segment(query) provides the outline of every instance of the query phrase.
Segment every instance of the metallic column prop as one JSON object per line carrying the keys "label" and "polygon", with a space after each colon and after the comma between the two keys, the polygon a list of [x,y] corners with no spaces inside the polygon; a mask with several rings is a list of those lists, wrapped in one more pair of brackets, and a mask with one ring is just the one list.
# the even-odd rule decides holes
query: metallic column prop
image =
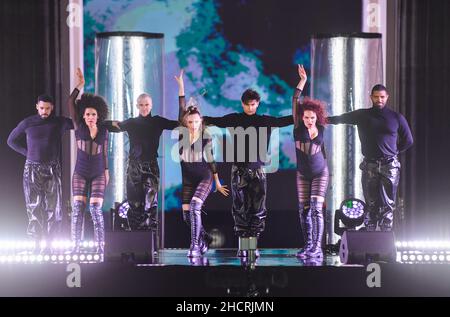
{"label": "metallic column prop", "polygon": [[[314,35],[311,40],[311,97],[325,101],[328,106],[327,110],[329,115],[337,115],[350,111],[371,106],[370,93],[372,86],[379,83],[383,83],[383,67],[381,33],[358,33],[356,34],[338,34]],[[326,201],[327,211],[327,243],[331,244],[336,243],[338,238],[334,233],[334,213],[344,199],[351,197],[363,199],[361,180],[361,172],[358,166],[362,160],[361,148],[356,127],[344,125],[328,126],[325,135],[325,139],[330,176],[330,183]]]}
{"label": "metallic column prop", "polygon": [[[138,110],[136,106],[136,100],[139,95],[145,92],[151,95],[153,103],[152,113],[164,115],[164,74],[163,70],[164,64],[163,58],[164,54],[164,35],[157,33],[129,32],[109,32],[97,34],[95,42],[95,92],[106,99],[110,108],[110,118],[121,121],[129,118],[138,116]],[[115,133],[110,135],[110,141],[108,150],[110,167],[110,181],[105,198],[105,208],[111,208],[115,202],[122,202],[126,197],[126,172],[129,147],[129,141],[126,133]],[[159,211],[164,209],[164,195],[160,195]],[[159,157],[161,175],[164,175],[164,161]],[[160,192],[164,193],[164,178],[161,176]],[[164,141],[159,152],[164,153]],[[163,217],[160,212],[158,218]]]}

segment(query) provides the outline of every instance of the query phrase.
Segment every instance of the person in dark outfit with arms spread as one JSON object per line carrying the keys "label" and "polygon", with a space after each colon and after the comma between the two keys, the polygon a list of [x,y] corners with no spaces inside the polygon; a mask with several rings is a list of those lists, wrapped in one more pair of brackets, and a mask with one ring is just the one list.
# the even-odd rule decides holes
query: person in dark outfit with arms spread
{"label": "person in dark outfit with arms spread", "polygon": [[150,229],[155,232],[157,228],[157,219],[156,219],[158,203],[159,173],[159,167],[157,159],[158,155],[159,140],[163,130],[174,130],[178,125],[178,121],[166,119],[157,115],[152,117],[151,111],[153,105],[151,96],[143,92],[138,98],[136,106],[139,110],[139,116],[135,118],[131,118],[121,122],[115,121],[107,121],[109,132],[127,132],[130,144],[127,172],[127,199],[131,209],[132,219],[136,219],[138,224],[133,224],[134,229]]}
{"label": "person in dark outfit with arms spread", "polygon": [[[293,124],[293,116],[275,117],[255,114],[260,102],[260,96],[255,90],[247,89],[242,95],[241,100],[243,109],[243,113],[233,113],[220,117],[213,117],[203,116],[204,124],[211,124],[223,128],[229,128],[234,148],[234,158],[231,177],[232,199],[232,213],[235,225],[234,230],[239,239],[238,257],[248,257],[248,252],[240,247],[255,243],[265,227],[265,219],[267,214],[266,203],[266,176],[263,166],[266,160],[267,148],[259,149],[261,138],[267,138],[265,145],[270,138],[272,128],[287,126]],[[255,255],[260,255],[256,249]]]}
{"label": "person in dark outfit with arms spread", "polygon": [[53,238],[58,234],[62,218],[61,205],[61,170],[60,161],[61,139],[64,132],[73,128],[72,121],[68,118],[54,115],[54,106],[53,99],[47,95],[40,95],[37,100],[36,108],[38,113],[23,120],[18,125],[9,135],[7,142],[12,149],[26,157],[23,178],[23,184],[28,220],[27,234],[36,240],[36,252],[38,248],[40,239],[46,239],[47,246],[40,251],[45,252]]}
{"label": "person in dark outfit with arms spread", "polygon": [[392,231],[393,215],[400,176],[400,163],[397,156],[413,145],[413,138],[406,119],[400,114],[386,107],[386,103],[389,97],[386,87],[379,84],[373,87],[370,96],[373,106],[367,109],[361,109],[340,115],[329,117],[328,122],[332,124],[348,124],[357,125],[364,159],[360,166],[362,173],[362,182],[363,192],[368,211],[365,221],[367,231],[375,231],[378,225],[381,231]]}

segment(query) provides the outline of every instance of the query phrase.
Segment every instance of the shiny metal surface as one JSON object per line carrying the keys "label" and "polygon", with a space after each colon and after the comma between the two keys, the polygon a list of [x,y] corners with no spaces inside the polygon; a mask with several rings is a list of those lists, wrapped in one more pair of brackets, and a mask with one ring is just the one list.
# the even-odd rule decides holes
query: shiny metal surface
{"label": "shiny metal surface", "polygon": [[[356,34],[316,35],[311,39],[311,93],[312,97],[326,102],[328,106],[327,110],[329,115],[338,115],[361,108],[371,107],[370,95],[371,89],[375,84],[383,83],[383,68],[381,35],[376,33],[361,33]],[[329,125],[325,132],[325,140],[330,177],[330,183],[326,201],[327,208],[327,243],[336,243],[339,237],[334,234],[334,213],[344,199],[351,197],[363,199],[361,180],[361,172],[357,166],[362,160],[361,149],[356,126],[337,125],[333,126]]]}

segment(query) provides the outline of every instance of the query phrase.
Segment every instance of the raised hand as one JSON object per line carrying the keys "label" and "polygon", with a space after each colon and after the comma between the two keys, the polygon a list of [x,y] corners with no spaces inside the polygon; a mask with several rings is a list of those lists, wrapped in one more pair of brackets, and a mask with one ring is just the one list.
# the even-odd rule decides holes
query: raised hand
{"label": "raised hand", "polygon": [[183,72],[184,74],[183,68],[180,72],[180,74],[177,78],[177,76],[174,76],[176,81],[177,81],[179,88],[179,96],[184,96],[184,87]]}
{"label": "raised hand", "polygon": [[306,82],[307,80],[307,74],[305,70],[303,65],[298,65],[298,73],[301,80],[302,81]]}
{"label": "raised hand", "polygon": [[77,79],[76,83],[76,87],[79,91],[84,86],[85,82],[84,76],[80,68],[77,68],[76,73],[76,79]]}
{"label": "raised hand", "polygon": [[184,85],[183,74],[184,73],[183,68],[180,72],[180,75],[178,76],[174,76],[174,77],[176,80],[179,86]]}

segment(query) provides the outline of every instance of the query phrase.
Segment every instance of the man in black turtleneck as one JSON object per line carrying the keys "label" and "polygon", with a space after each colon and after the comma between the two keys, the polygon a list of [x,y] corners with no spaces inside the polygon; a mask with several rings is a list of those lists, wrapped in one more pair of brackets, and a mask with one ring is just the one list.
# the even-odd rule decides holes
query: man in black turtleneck
{"label": "man in black turtleneck", "polygon": [[[266,162],[267,143],[270,138],[272,128],[287,126],[293,124],[292,115],[278,118],[270,116],[256,114],[260,101],[260,95],[252,89],[247,89],[241,96],[243,112],[229,114],[222,117],[203,117],[204,123],[215,125],[222,128],[228,128],[233,141],[234,157],[232,168],[231,182],[233,203],[232,204],[232,213],[235,223],[234,230],[239,239],[238,257],[247,257],[248,253],[241,247],[250,244],[256,249],[256,239],[264,230],[267,211],[265,202],[266,196],[266,176],[262,167]],[[255,241],[254,244],[248,241]]]}
{"label": "man in black turtleneck", "polygon": [[7,143],[12,149],[26,157],[23,179],[23,186],[29,223],[27,233],[37,241],[35,250],[39,250],[39,241],[43,239],[47,240],[47,246],[40,251],[45,252],[48,248],[51,239],[56,237],[59,232],[62,218],[61,207],[61,167],[60,163],[61,139],[65,131],[73,128],[72,119],[55,115],[53,111],[54,107],[53,98],[48,95],[40,95],[37,100],[36,106],[37,114],[23,119],[9,135]]}
{"label": "man in black turtleneck", "polygon": [[368,231],[375,231],[378,225],[382,231],[390,231],[392,227],[396,196],[400,175],[400,163],[396,155],[407,150],[413,143],[413,138],[406,119],[400,114],[386,107],[386,103],[389,97],[386,87],[378,84],[372,88],[371,97],[373,105],[370,109],[360,109],[338,116],[328,117],[329,123],[336,124],[340,123],[357,125],[364,159],[360,166],[362,173],[362,187],[368,211],[365,221],[365,225]]}
{"label": "man in black turtleneck", "polygon": [[135,118],[131,118],[122,122],[112,121],[106,122],[110,132],[127,132],[130,144],[128,168],[127,169],[127,199],[133,214],[133,219],[137,219],[139,223],[137,229],[150,229],[155,230],[157,226],[156,213],[158,204],[159,168],[157,160],[159,143],[159,139],[164,129],[171,130],[178,126],[178,121],[169,120],[163,117],[151,115],[152,105],[152,98],[147,94],[143,93],[137,99],[137,107],[139,110],[139,116]]}

